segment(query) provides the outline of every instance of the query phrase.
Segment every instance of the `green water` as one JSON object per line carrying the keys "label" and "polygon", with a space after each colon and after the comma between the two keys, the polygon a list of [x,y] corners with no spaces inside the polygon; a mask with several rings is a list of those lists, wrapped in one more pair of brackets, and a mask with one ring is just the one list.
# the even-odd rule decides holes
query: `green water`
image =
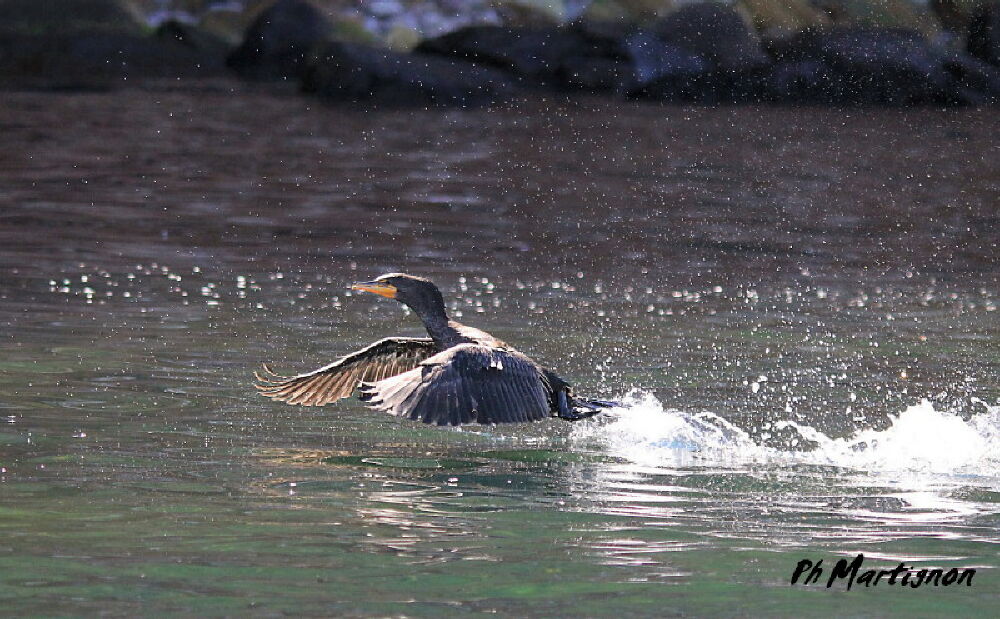
{"label": "green water", "polygon": [[[0,118],[8,144],[0,169],[0,347],[0,613],[10,616],[146,615],[503,616],[993,616],[1000,610],[1000,411],[997,294],[997,120],[985,112],[789,110],[575,107],[533,102],[510,110],[410,113],[308,108],[303,100],[252,94],[133,93],[77,95],[14,94]],[[250,386],[253,370],[266,360],[280,371],[305,371],[384,335],[420,333],[418,323],[390,301],[348,294],[347,283],[400,269],[435,278],[458,319],[489,331],[557,369],[587,395],[627,399],[628,407],[603,420],[450,431],[373,414],[353,400],[314,410],[259,399]],[[869,567],[976,568],[973,587],[856,588],[788,585],[797,561],[806,558],[832,564],[861,552]]]}

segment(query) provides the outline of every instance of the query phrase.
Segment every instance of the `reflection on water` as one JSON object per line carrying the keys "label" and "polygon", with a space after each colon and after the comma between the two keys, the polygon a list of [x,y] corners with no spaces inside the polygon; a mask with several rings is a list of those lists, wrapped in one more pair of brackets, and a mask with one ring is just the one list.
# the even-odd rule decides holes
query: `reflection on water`
{"label": "reflection on water", "polygon": [[[928,598],[893,592],[847,598],[785,585],[797,560],[864,554],[879,561],[979,567],[984,586],[934,592],[934,611],[991,615],[1000,516],[996,244],[997,118],[986,111],[866,111],[582,105],[532,101],[511,109],[429,112],[313,108],[298,97],[135,92],[76,95],[10,93],[0,119],[8,146],[0,155],[0,347],[0,597],[10,614],[150,614],[446,615],[469,611],[521,616],[586,615],[787,615],[828,604],[842,614],[928,613]],[[354,401],[316,410],[281,406],[254,396],[247,381],[261,360],[278,359],[282,371],[306,370],[384,335],[420,333],[415,318],[393,305],[351,295],[345,284],[391,270],[418,271],[441,284],[454,315],[510,341],[573,380],[583,394],[629,399],[617,414],[574,425],[554,422],[523,427],[438,429],[371,414]]]}

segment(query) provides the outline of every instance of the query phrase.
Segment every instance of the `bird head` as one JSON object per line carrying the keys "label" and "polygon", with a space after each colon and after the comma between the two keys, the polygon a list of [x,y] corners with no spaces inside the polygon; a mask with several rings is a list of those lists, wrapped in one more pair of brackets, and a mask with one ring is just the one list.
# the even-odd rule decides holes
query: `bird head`
{"label": "bird head", "polygon": [[372,281],[353,284],[352,289],[376,294],[388,298],[394,299],[408,306],[418,314],[422,314],[433,311],[444,311],[444,303],[442,295],[436,286],[429,280],[411,275],[399,273],[391,273],[379,277]]}

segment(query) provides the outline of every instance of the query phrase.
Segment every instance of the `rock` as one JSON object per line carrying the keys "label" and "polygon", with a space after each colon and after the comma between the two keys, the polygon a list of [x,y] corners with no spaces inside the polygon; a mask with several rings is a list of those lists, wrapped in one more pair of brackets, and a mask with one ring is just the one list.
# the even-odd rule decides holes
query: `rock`
{"label": "rock", "polygon": [[587,39],[614,43],[623,41],[628,35],[637,29],[637,25],[620,21],[607,21],[590,19],[584,16],[570,22],[566,27],[572,31]]}
{"label": "rock", "polygon": [[603,92],[627,92],[633,82],[633,72],[630,66],[625,62],[606,57],[584,57],[571,58],[566,61],[557,75],[560,88],[571,90],[580,90],[598,93]]}
{"label": "rock", "polygon": [[227,65],[246,78],[264,80],[288,80],[301,78],[306,66],[306,60],[310,50],[332,38],[333,25],[317,8],[303,0],[279,0],[273,6],[261,13],[248,29],[242,43],[227,59]]}
{"label": "rock", "polygon": [[76,33],[67,35],[0,37],[0,82],[7,86],[65,90],[87,90],[120,87],[160,78],[185,78],[218,77],[221,72],[221,59],[212,59],[181,44],[162,41],[155,38],[111,33]]}
{"label": "rock", "polygon": [[747,70],[767,64],[768,60],[762,49],[760,40],[740,13],[731,7],[712,3],[699,3],[682,7],[656,23],[650,30],[664,42],[686,50],[705,58],[717,68],[727,70]]}
{"label": "rock", "polygon": [[649,99],[660,101],[714,105],[729,103],[746,104],[759,104],[770,100],[770,92],[767,87],[769,74],[771,67],[766,64],[754,68],[738,71],[715,69],[706,72],[683,75],[673,75],[660,79],[633,94]]}
{"label": "rock", "polygon": [[635,85],[628,94],[665,101],[710,103],[737,102],[756,102],[761,100],[765,91],[761,84],[770,60],[763,50],[759,39],[746,20],[735,8],[718,4],[701,3],[684,6],[658,21],[647,31],[639,31],[626,38],[625,46],[634,69]]}
{"label": "rock", "polygon": [[193,24],[197,21],[194,17],[213,4],[212,0],[122,0],[130,10],[148,24],[157,26],[170,20],[188,21]]}
{"label": "rock", "polygon": [[221,55],[197,47],[191,40],[183,42],[172,36],[148,36],[139,22],[118,3],[84,0],[74,5],[74,11],[59,10],[58,3],[42,0],[32,3],[6,0],[0,3],[0,79],[4,86],[52,89],[105,89],[160,78],[217,76],[220,72]]}
{"label": "rock", "polygon": [[[681,9],[656,22],[653,29],[632,30],[621,24],[581,20],[562,28],[473,27],[454,32],[420,44],[417,51],[449,56],[504,70],[515,76],[522,84],[646,96],[702,101],[730,100],[726,89],[742,94],[751,89],[750,75],[769,63],[759,41],[744,19],[734,9],[713,5],[693,5]],[[748,95],[734,94],[735,100],[745,100]],[[698,77],[705,72],[714,74],[703,79]]]}
{"label": "rock", "polygon": [[503,74],[465,61],[429,55],[403,54],[373,47],[336,42],[331,42],[322,47],[312,58],[303,77],[303,90],[331,101],[364,101],[393,106],[470,106],[496,103],[507,99],[513,91]]}
{"label": "rock", "polygon": [[[248,29],[260,15],[273,6],[275,0],[244,0],[209,4],[196,23],[203,30],[223,39],[234,48],[243,42]],[[152,0],[159,3],[163,0]]]}
{"label": "rock", "polygon": [[631,64],[633,81],[628,90],[633,91],[644,88],[660,79],[675,79],[686,80],[696,75],[709,71],[712,67],[708,59],[703,56],[664,41],[649,31],[639,30],[626,37],[623,44]]}
{"label": "rock", "polygon": [[246,14],[242,12],[226,10],[213,10],[202,15],[197,24],[200,29],[223,40],[232,48],[238,46],[242,41],[246,32],[253,20]]}
{"label": "rock", "polygon": [[836,25],[863,26],[879,28],[899,28],[913,30],[923,33],[929,40],[935,40],[941,33],[940,24],[931,8],[924,2],[915,2],[911,0],[813,0],[813,4],[826,13],[832,23]]}
{"label": "rock", "polygon": [[383,44],[387,43],[393,30],[403,28],[415,31],[421,40],[431,38],[472,25],[499,24],[501,19],[490,0],[350,0],[323,0],[324,6],[335,3],[341,6],[336,11],[336,17],[357,16],[368,31],[379,39]]}
{"label": "rock", "polygon": [[518,28],[494,26],[474,26],[455,31],[423,42],[415,48],[417,52],[459,58],[534,79],[540,79],[554,75],[562,58],[576,45],[576,40],[567,40],[557,28]]}
{"label": "rock", "polygon": [[415,50],[421,53],[453,57],[506,71],[516,76],[523,82],[557,86],[565,84],[560,76],[574,73],[582,60],[613,58],[613,51],[606,46],[606,42],[590,38],[574,30],[565,28],[515,28],[495,26],[476,26],[456,31],[421,43]]}
{"label": "rock", "polygon": [[[332,31],[330,35],[330,40],[346,43],[350,43],[380,47],[387,43],[391,46],[395,44],[400,44],[407,38],[414,36],[409,33],[395,32],[395,27],[386,37],[397,37],[397,41],[383,40],[367,29],[359,17],[341,16],[332,21]],[[420,41],[414,41],[408,46],[407,52],[412,48]],[[406,30],[400,26],[399,30]]]}
{"label": "rock", "polygon": [[960,102],[975,105],[995,104],[1000,102],[1000,69],[994,66],[972,57],[959,53],[953,53],[945,60],[944,67],[955,80],[957,93],[956,99]]}
{"label": "rock", "polygon": [[592,0],[579,18],[580,22],[602,24],[617,24],[629,26],[648,27],[656,20],[664,16],[674,9],[673,2],[669,0]]}
{"label": "rock", "polygon": [[214,66],[223,67],[226,56],[232,49],[232,45],[222,38],[204,30],[197,26],[176,21],[167,21],[159,26],[155,32],[155,36],[170,43],[174,43],[187,48],[203,56],[206,62],[210,62]]}
{"label": "rock", "polygon": [[579,20],[566,27],[560,29],[572,44],[567,43],[567,51],[559,61],[556,84],[560,88],[571,90],[584,90],[594,92],[607,92],[626,93],[635,83],[634,71],[629,53],[623,44],[627,31],[614,25],[607,29],[595,28]]}
{"label": "rock", "polygon": [[1000,70],[969,56],[932,45],[920,33],[906,30],[857,27],[840,27],[822,31],[806,31],[772,49],[777,61],[767,78],[770,100],[793,103],[904,105],[981,105],[1000,102]]}
{"label": "rock", "polygon": [[507,26],[516,27],[556,27],[566,18],[566,8],[562,2],[553,1],[547,2],[541,2],[529,0],[496,0],[492,3],[498,14],[502,23]]}
{"label": "rock", "polygon": [[834,81],[839,79],[832,68],[822,60],[804,59],[791,59],[775,64],[767,78],[768,100],[786,103],[845,103],[838,100],[833,91],[837,90]]}
{"label": "rock", "polygon": [[954,33],[967,33],[972,12],[981,4],[981,0],[930,0],[929,5],[943,27]]}
{"label": "rock", "polygon": [[945,69],[943,52],[931,46],[921,34],[910,30],[863,27],[836,27],[828,29],[805,31],[771,49],[777,61],[770,78],[772,93],[777,100],[843,104],[917,105],[924,104],[942,104],[954,102],[954,81]]}
{"label": "rock", "polygon": [[397,16],[405,10],[403,3],[398,0],[369,0],[366,4],[366,10],[373,15],[383,19]]}
{"label": "rock", "polygon": [[969,54],[995,66],[1000,66],[1000,2],[994,0],[981,4],[972,14],[970,18],[967,48]]}
{"label": "rock", "polygon": [[137,17],[123,3],[116,0],[73,0],[71,11],[64,0],[0,0],[0,31],[11,34],[32,35],[64,35],[83,32],[92,33],[101,32],[121,34],[139,35],[143,34],[144,27]]}
{"label": "rock", "polygon": [[750,18],[756,30],[764,36],[773,37],[788,36],[802,30],[828,24],[829,20],[825,13],[815,8],[805,0],[738,0],[737,4]]}
{"label": "rock", "polygon": [[390,29],[385,38],[386,45],[390,50],[398,52],[408,52],[413,50],[420,43],[421,39],[420,34],[415,29],[400,25],[397,25]]}

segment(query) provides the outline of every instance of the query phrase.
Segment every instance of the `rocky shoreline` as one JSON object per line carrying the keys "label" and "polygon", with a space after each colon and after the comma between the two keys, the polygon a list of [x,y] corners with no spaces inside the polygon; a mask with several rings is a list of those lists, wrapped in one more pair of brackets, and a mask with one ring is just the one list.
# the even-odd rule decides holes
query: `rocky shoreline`
{"label": "rocky shoreline", "polygon": [[364,29],[348,30],[319,5],[303,0],[279,0],[261,7],[237,42],[204,19],[198,24],[169,15],[153,28],[129,5],[113,0],[76,0],[73,12],[59,11],[54,0],[0,0],[0,88],[74,90],[118,88],[154,80],[173,80],[180,88],[190,81],[235,75],[257,84],[289,85],[327,101],[362,102],[386,106],[463,106],[501,104],[534,92],[576,93],[661,102],[698,103],[924,106],[996,105],[1000,100],[1000,1],[988,0],[975,5],[949,36],[929,34],[920,22],[902,25],[828,19],[788,23],[767,15],[768,2],[687,2],[637,20],[584,13],[565,23],[523,12],[500,23],[468,24],[432,37],[378,37]]}

